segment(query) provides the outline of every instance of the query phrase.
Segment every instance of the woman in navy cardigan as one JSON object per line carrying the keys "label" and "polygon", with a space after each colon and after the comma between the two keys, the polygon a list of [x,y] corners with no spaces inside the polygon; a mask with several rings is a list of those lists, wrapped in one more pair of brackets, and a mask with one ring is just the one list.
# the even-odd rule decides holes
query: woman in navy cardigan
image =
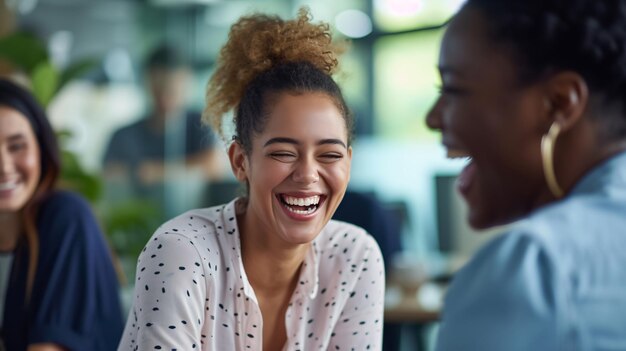
{"label": "woman in navy cardigan", "polygon": [[42,109],[30,93],[9,81],[0,79],[0,309],[1,340],[7,350],[47,351],[64,350],[114,350],[118,342],[123,326],[117,279],[106,243],[87,203],[77,195],[55,189],[60,167],[60,156],[54,133]]}

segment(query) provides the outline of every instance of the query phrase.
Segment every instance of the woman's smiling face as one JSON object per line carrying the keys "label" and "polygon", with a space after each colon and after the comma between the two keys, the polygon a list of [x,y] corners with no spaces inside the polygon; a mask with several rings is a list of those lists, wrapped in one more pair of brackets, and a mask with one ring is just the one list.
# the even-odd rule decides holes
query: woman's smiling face
{"label": "woman's smiling face", "polygon": [[[247,213],[248,223],[253,223],[255,229],[270,235],[274,234],[287,245],[308,243],[316,237],[332,217],[343,197],[349,180],[352,150],[348,144],[348,133],[344,118],[334,102],[328,95],[321,93],[305,93],[296,95],[283,92],[275,101],[268,117],[263,131],[253,137],[252,150],[246,155],[238,144],[234,143],[231,150],[231,161],[238,179],[248,182],[249,192]],[[240,161],[232,157],[233,153],[241,156]]]}
{"label": "woman's smiling face", "polygon": [[14,213],[22,209],[36,190],[41,173],[40,152],[34,132],[28,119],[15,109],[0,105],[0,213]]}
{"label": "woman's smiling face", "polygon": [[471,161],[459,177],[459,190],[469,204],[469,223],[476,228],[484,228],[508,222],[528,213],[547,192],[543,177],[540,150],[541,138],[547,127],[545,99],[540,84],[522,85],[519,81],[518,65],[503,47],[494,43],[488,33],[486,21],[480,12],[471,8],[465,8],[451,22],[442,42],[439,61],[442,84],[441,95],[427,116],[428,127],[441,131],[444,145],[451,157],[471,157]]}

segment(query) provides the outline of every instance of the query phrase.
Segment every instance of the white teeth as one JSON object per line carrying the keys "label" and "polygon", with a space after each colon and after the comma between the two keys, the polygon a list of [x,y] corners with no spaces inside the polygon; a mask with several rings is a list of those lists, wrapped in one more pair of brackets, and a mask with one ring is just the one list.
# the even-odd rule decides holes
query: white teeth
{"label": "white teeth", "polygon": [[313,213],[316,209],[315,207],[305,210],[299,210],[293,209],[290,207],[286,207],[288,210],[294,213],[302,215],[307,215]]}
{"label": "white teeth", "polygon": [[455,149],[448,149],[447,152],[447,158],[452,158],[450,159],[459,158],[469,158],[471,157],[469,153],[463,150]]}
{"label": "white teeth", "polygon": [[6,182],[0,183],[0,191],[7,190],[11,190],[17,187],[17,182],[13,181],[14,182]]}
{"label": "white teeth", "polygon": [[282,196],[283,199],[287,204],[295,206],[306,206],[317,205],[319,204],[320,196],[316,195],[317,196],[313,196],[305,198],[299,198],[288,196]]}

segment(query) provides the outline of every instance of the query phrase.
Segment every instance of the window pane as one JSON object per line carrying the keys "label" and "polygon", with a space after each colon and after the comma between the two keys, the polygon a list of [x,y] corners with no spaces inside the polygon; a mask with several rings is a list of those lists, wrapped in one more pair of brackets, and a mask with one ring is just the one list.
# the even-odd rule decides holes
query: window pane
{"label": "window pane", "polygon": [[424,122],[425,116],[437,97],[437,91],[436,87],[440,82],[437,68],[438,52],[443,30],[428,31],[397,35],[381,38],[376,42],[374,50],[374,79],[375,126],[378,136],[397,139],[407,138],[424,142],[433,142],[438,140],[437,134],[428,130]]}
{"label": "window pane", "polygon": [[465,0],[374,0],[374,20],[377,27],[383,31],[391,32],[396,31],[408,30],[430,26],[440,25],[446,21],[451,15],[455,13]]}

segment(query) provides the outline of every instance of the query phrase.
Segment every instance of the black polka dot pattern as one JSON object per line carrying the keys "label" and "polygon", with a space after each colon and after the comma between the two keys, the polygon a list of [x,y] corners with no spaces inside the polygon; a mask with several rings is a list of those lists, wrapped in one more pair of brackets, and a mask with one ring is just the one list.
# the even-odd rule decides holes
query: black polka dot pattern
{"label": "black polka dot pattern", "polygon": [[[130,312],[119,350],[262,350],[263,321],[255,295],[243,268],[235,210],[235,201],[226,205],[205,209],[192,210],[162,225],[148,242],[138,261],[134,304]],[[285,350],[381,350],[384,290],[385,282],[383,261],[380,251],[373,238],[359,228],[343,222],[331,221],[312,243],[303,263],[298,284],[293,294],[285,316],[287,339]]]}

